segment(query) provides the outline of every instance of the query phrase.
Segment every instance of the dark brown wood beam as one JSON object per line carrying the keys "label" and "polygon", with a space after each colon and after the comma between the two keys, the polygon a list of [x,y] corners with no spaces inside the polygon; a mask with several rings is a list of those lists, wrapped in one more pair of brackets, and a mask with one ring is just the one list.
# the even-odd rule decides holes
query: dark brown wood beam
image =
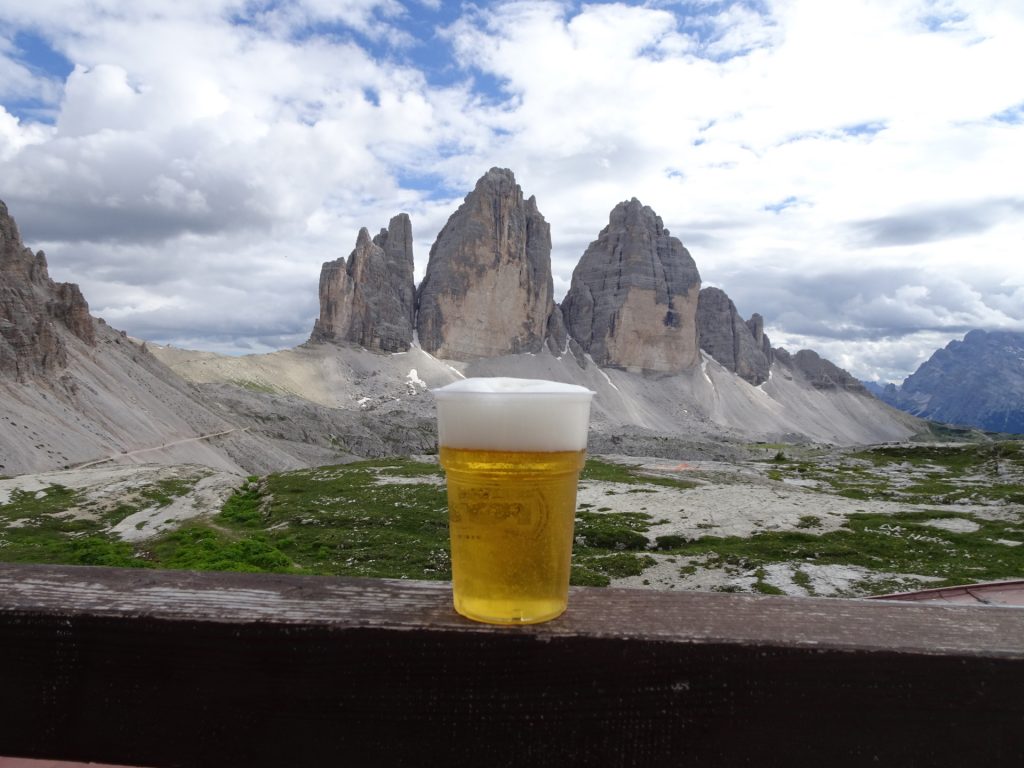
{"label": "dark brown wood beam", "polygon": [[158,766],[595,766],[713,765],[724,766],[1024,766],[1024,613],[1022,609],[639,590],[573,589],[568,614],[549,624],[517,628],[491,627],[462,620],[451,610],[449,586],[443,583],[0,564],[0,755]]}

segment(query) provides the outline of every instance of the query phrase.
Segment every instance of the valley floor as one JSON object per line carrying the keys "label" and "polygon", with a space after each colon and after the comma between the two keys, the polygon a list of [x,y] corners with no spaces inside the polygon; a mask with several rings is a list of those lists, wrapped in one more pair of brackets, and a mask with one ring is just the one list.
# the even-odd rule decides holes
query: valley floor
{"label": "valley floor", "polygon": [[[844,450],[764,444],[748,446],[748,459],[734,462],[666,460],[609,455],[589,460],[579,487],[572,583],[583,585],[853,597],[934,586],[1024,577],[1024,452],[1019,443],[1005,443],[896,445]],[[104,466],[0,479],[0,560],[126,566],[287,572],[416,579],[450,579],[444,480],[433,456],[382,459],[249,478],[196,466]]]}

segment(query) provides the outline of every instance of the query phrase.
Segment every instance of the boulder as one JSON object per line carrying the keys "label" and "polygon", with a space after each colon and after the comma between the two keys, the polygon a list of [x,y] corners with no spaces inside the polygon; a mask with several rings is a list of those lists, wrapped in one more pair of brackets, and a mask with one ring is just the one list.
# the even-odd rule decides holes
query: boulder
{"label": "boulder", "polygon": [[417,294],[417,332],[423,350],[442,358],[466,361],[509,354],[540,351],[550,330],[553,346],[565,348],[562,325],[555,312],[550,256],[551,250],[550,228],[532,196],[526,200],[510,169],[493,168],[486,173],[441,230],[430,251],[428,264]]}
{"label": "boulder", "polygon": [[699,359],[696,317],[700,280],[696,264],[678,238],[672,237],[654,211],[635,198],[618,204],[611,212],[609,223],[586,250],[573,273],[570,289],[562,303],[561,307],[568,334],[600,365],[646,372],[678,372],[692,367]]}

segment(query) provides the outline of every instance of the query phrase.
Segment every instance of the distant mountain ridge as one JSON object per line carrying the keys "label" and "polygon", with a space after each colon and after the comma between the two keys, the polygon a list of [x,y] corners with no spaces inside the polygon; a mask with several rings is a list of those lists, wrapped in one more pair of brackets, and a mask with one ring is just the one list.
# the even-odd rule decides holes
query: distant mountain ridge
{"label": "distant mountain ridge", "polygon": [[634,199],[617,204],[574,274],[573,287],[561,306],[553,301],[550,230],[534,197],[525,197],[510,170],[495,168],[483,176],[436,238],[424,280],[414,291],[411,222],[400,213],[374,238],[363,228],[349,257],[324,263],[320,283],[320,312],[308,342],[292,350],[236,358],[164,348],[134,340],[92,316],[78,286],[51,281],[44,256],[25,247],[9,212],[0,202],[0,474],[32,472],[100,462],[195,463],[245,474],[335,462],[353,457],[432,452],[436,447],[433,400],[428,391],[460,377],[498,375],[551,379],[584,385],[596,392],[590,441],[594,451],[685,458],[739,454],[750,441],[814,441],[848,445],[906,439],[920,430],[920,422],[872,398],[845,372],[807,349],[793,355],[771,347],[759,314],[745,321],[722,290],[702,287],[695,262],[654,211]]}
{"label": "distant mountain ridge", "polygon": [[900,385],[872,386],[871,391],[884,402],[919,417],[954,425],[978,427],[987,431],[1024,434],[1024,332],[971,330],[962,340],[955,340],[937,351]]}

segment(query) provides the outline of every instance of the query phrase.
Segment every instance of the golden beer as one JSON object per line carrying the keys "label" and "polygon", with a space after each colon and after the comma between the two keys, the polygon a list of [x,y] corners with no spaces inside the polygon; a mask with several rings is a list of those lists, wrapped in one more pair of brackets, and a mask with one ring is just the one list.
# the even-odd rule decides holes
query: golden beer
{"label": "golden beer", "polygon": [[460,614],[478,621],[500,624],[538,623],[554,618],[566,610],[578,479],[584,460],[592,392],[582,387],[544,381],[495,377],[461,380],[434,392],[437,401],[440,460],[447,476],[454,607]]}
{"label": "golden beer", "polygon": [[566,610],[578,477],[584,461],[584,451],[514,452],[457,449],[440,446],[440,458],[447,475],[454,600],[456,611],[469,618],[490,623],[510,624],[543,622],[559,615]]}

